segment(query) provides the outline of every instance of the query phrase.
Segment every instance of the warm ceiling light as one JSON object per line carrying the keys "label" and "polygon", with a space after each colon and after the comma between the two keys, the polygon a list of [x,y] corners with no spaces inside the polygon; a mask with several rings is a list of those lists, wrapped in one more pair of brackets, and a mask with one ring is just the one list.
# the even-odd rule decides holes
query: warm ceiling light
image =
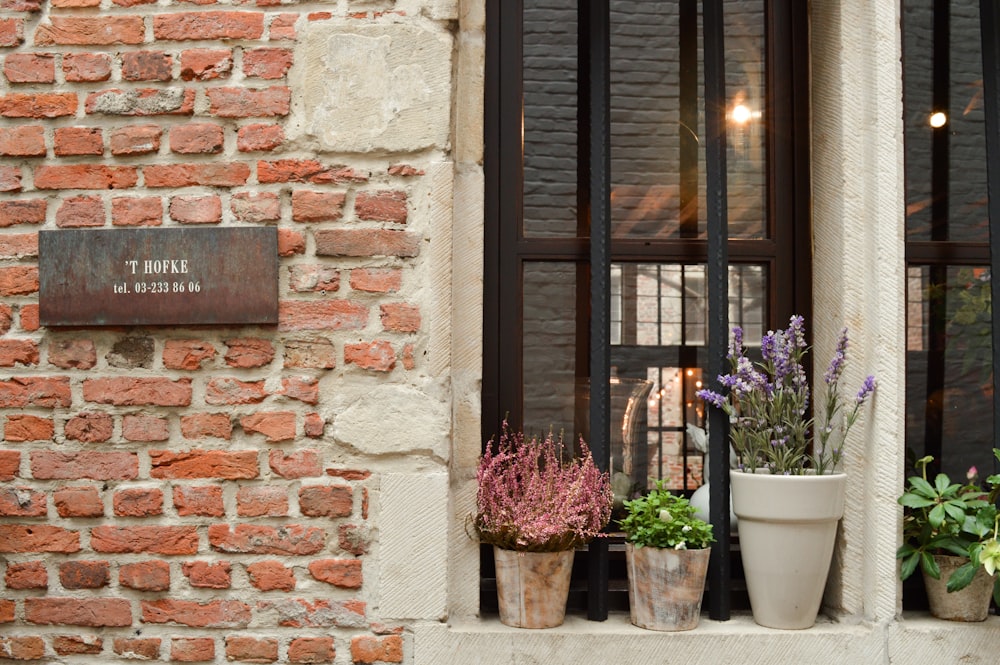
{"label": "warm ceiling light", "polygon": [[944,126],[947,122],[947,115],[942,112],[935,112],[930,115],[929,119],[929,123],[931,127],[935,128],[939,128]]}
{"label": "warm ceiling light", "polygon": [[741,125],[747,123],[750,119],[752,114],[749,108],[742,104],[737,104],[732,111],[731,117],[734,122]]}

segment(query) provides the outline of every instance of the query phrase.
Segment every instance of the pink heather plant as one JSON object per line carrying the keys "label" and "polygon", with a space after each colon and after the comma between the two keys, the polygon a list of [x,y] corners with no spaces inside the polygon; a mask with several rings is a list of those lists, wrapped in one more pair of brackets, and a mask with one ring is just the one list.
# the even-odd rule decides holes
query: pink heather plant
{"label": "pink heather plant", "polygon": [[526,442],[523,433],[511,431],[505,419],[498,446],[491,440],[481,460],[478,471],[477,513],[473,523],[481,541],[504,549],[531,552],[552,552],[573,549],[586,543],[599,534],[609,522],[613,499],[609,476],[596,467],[588,447],[581,438],[579,455],[567,462],[562,461],[564,450],[562,436],[555,439],[551,433],[541,442],[536,436]]}

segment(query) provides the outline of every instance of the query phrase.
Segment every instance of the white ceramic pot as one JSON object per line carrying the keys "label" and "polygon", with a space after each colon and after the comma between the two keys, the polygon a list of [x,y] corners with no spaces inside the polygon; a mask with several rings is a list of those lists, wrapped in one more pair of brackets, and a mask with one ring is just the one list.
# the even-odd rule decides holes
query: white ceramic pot
{"label": "white ceramic pot", "polygon": [[548,628],[561,625],[564,620],[574,554],[573,550],[558,552],[520,552],[494,547],[494,552],[500,619],[505,625],[524,628]]}
{"label": "white ceramic pot", "polygon": [[788,476],[734,471],[730,475],[734,510],[740,521],[739,534],[740,549],[754,621],[763,626],[786,629],[803,629],[813,626],[820,607],[834,547],[838,523],[844,512],[846,484],[846,474]]}

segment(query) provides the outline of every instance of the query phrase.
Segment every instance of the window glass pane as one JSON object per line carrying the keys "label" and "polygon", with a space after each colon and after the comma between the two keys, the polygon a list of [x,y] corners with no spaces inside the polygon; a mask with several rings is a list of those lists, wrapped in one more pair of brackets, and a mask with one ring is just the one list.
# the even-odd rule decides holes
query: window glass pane
{"label": "window glass pane", "polygon": [[908,240],[931,240],[988,241],[988,231],[985,141],[981,51],[978,2],[936,2],[932,0],[904,0],[902,4],[903,34],[905,165]]}
{"label": "window glass pane", "polygon": [[945,471],[953,478],[962,479],[971,465],[983,470],[992,469],[992,374],[990,272],[987,267],[915,266],[908,269],[907,373],[906,382],[907,426],[906,430],[907,452],[914,460],[928,454],[943,462]]}

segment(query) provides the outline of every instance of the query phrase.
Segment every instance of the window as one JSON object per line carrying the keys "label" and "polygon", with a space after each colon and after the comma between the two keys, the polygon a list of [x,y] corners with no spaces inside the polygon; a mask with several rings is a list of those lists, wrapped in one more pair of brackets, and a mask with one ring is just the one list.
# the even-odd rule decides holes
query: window
{"label": "window", "polygon": [[[711,306],[711,274],[722,274],[730,295],[726,320],[745,326],[751,339],[784,324],[792,313],[810,314],[807,15],[805,3],[789,1],[662,2],[658,0],[576,1],[568,0],[488,2],[485,329],[483,440],[495,435],[504,416],[527,431],[581,433],[606,459],[622,498],[661,477],[677,490],[690,491],[702,483],[701,454],[688,434],[688,426],[704,427],[704,412],[692,395],[725,347],[710,348],[712,330],[724,319]],[[610,584],[594,574],[574,585],[570,600],[588,604],[591,618],[601,618],[595,606],[624,606],[624,565],[612,542],[609,553],[593,546],[584,567],[609,570]],[[713,219],[723,215],[728,223],[727,266],[709,262]],[[728,618],[730,584],[714,584],[713,617]],[[589,414],[592,401],[609,414],[609,429],[591,435]],[[483,608],[496,601],[489,580],[489,552],[484,551]],[[724,135],[710,127],[724,109]],[[591,378],[609,383],[607,389],[590,390]],[[713,153],[716,137],[725,139],[724,150]],[[718,80],[705,82],[706,72],[718,72]],[[714,99],[711,90],[724,90],[724,99]],[[723,50],[711,35],[723,36]]]}
{"label": "window", "polygon": [[[995,317],[991,305],[991,284],[997,272],[1000,249],[991,250],[991,220],[998,218],[987,191],[1000,185],[1000,148],[997,144],[997,18],[994,3],[965,0],[903,0],[902,11],[906,201],[907,317],[906,435],[907,463],[929,454],[935,457],[936,467],[959,479],[974,465],[982,478],[997,469],[990,450],[997,445],[994,340]],[[922,585],[906,586],[903,600],[909,608],[924,604]]]}

